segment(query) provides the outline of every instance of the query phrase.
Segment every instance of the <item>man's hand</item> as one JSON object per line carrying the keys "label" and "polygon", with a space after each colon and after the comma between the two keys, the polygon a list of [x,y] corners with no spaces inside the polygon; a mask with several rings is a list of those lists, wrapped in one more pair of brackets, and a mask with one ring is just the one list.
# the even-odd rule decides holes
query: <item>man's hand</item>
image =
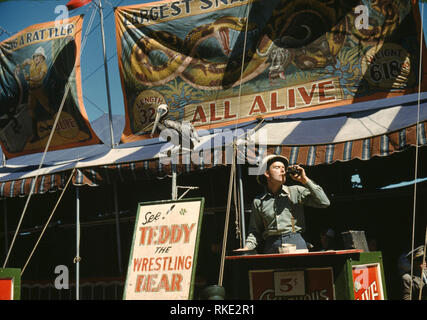
{"label": "man's hand", "polygon": [[233,252],[246,251],[251,250],[249,248],[245,247],[242,248],[234,249]]}
{"label": "man's hand", "polygon": [[289,174],[292,179],[299,182],[303,184],[306,184],[309,180],[309,179],[306,174],[304,168],[298,165],[293,165],[292,168],[294,168],[298,170],[298,173],[292,174],[291,173]]}

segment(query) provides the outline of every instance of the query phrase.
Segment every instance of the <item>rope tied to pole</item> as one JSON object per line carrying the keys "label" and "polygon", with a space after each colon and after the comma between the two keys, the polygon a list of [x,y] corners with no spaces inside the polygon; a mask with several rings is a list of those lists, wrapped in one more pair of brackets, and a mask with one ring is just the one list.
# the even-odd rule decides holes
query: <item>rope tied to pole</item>
{"label": "rope tied to pole", "polygon": [[[60,106],[58,110],[53,124],[39,165],[37,170],[40,170],[44,163],[45,158],[50,145],[58,123],[61,114],[65,104],[65,102],[70,90],[70,77],[65,86],[63,95]],[[22,212],[12,241],[5,259],[3,266],[5,268],[9,259],[11,252],[15,242],[22,223],[24,217],[27,211],[30,200],[34,192],[37,180],[40,175],[38,172],[33,179],[27,199]],[[87,35],[87,32],[82,42],[82,48],[80,52],[80,57],[82,53],[85,45]],[[91,19],[90,26],[94,20]],[[76,65],[74,65],[72,70],[74,70]]]}
{"label": "rope tied to pole", "polygon": [[[422,61],[423,45],[424,41],[423,36],[423,24],[424,8],[424,4],[421,5],[420,34],[419,62],[418,79],[418,87],[417,110],[416,135],[415,155],[414,172],[414,188],[413,207],[412,240],[412,244],[411,248],[412,252],[414,251],[415,231],[416,210],[417,198],[417,187],[418,165],[419,141],[419,133],[420,129],[419,125],[420,121],[420,108],[421,92],[422,70]],[[412,280],[413,274],[413,267],[414,257],[412,253],[411,258],[411,278]],[[413,284],[411,280],[410,289],[410,300],[412,300],[412,292]],[[419,295],[419,299],[421,299],[422,289],[421,285]]]}
{"label": "rope tied to pole", "polygon": [[233,183],[235,176],[235,170],[236,164],[235,160],[236,156],[236,148],[233,148],[233,156],[231,170],[230,169],[229,187],[227,205],[225,221],[223,239],[221,254],[220,270],[219,274],[218,285],[222,287],[223,279],[224,267],[226,248],[229,221],[230,211],[231,200],[233,188]]}
{"label": "rope tied to pole", "polygon": [[[42,158],[39,165],[38,170],[40,170],[43,164],[49,147],[57,126],[58,120],[59,122],[60,115],[64,106],[66,98],[70,89],[70,84],[71,83],[67,82],[65,90],[61,104],[56,116],[55,120],[53,125],[46,145],[43,154]],[[29,202],[34,192],[36,182],[40,174],[37,173],[32,182],[29,195],[28,196],[22,213],[15,233],[10,247],[4,263],[2,268],[5,268],[7,264],[12,249],[14,244],[21,225],[29,204]]]}
{"label": "rope tied to pole", "polygon": [[60,195],[43,229],[38,239],[25,264],[23,268],[22,267],[21,276],[22,276],[34,253],[50,222],[65,192],[73,176],[74,176],[75,168],[74,168],[69,177],[65,186]]}

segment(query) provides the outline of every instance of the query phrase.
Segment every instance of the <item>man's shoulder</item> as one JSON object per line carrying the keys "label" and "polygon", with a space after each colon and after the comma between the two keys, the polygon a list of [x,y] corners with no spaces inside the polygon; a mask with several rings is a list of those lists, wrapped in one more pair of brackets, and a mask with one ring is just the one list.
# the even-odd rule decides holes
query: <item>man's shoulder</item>
{"label": "man's shoulder", "polygon": [[284,186],[287,188],[287,189],[289,193],[296,192],[300,192],[306,190],[307,188],[303,186],[295,184],[295,185]]}
{"label": "man's shoulder", "polygon": [[257,195],[253,198],[253,204],[256,205],[260,205],[262,202],[267,201],[270,199],[272,199],[272,194],[266,189],[261,193]]}
{"label": "man's shoulder", "polygon": [[253,200],[254,204],[256,202],[259,202],[265,199],[268,194],[268,192],[264,191],[264,192],[255,196]]}

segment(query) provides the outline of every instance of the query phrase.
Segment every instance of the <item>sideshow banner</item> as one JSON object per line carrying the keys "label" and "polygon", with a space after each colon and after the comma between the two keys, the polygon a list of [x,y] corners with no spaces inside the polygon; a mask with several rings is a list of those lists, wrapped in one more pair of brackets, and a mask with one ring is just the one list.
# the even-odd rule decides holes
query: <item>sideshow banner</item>
{"label": "sideshow banner", "polygon": [[384,300],[384,296],[382,280],[380,269],[380,265],[377,263],[373,264],[359,265],[352,266],[353,286],[354,300]]}
{"label": "sideshow banner", "polygon": [[332,268],[328,267],[326,268],[309,268],[297,270],[255,270],[249,271],[250,287],[251,300],[334,300],[335,297]]}
{"label": "sideshow banner", "polygon": [[126,300],[185,300],[193,298],[194,283],[198,249],[198,245],[202,219],[204,199],[191,199],[143,203],[139,203],[135,226],[134,234],[123,297]]}
{"label": "sideshow banner", "polygon": [[267,6],[265,1],[233,0],[189,0],[185,1],[164,1],[116,8],[115,13],[119,66],[125,105],[126,123],[121,142],[148,138],[158,105],[165,103],[169,108],[168,119],[191,122],[195,127],[208,129],[260,118],[308,111],[415,92],[418,78],[419,44],[417,26],[418,12],[409,0],[360,1],[350,0],[269,0]]}
{"label": "sideshow banner", "polygon": [[68,80],[70,86],[49,150],[54,150],[99,143],[101,142],[91,128],[84,108],[82,96],[80,66],[80,51],[83,16],[77,16],[68,19],[34,25],[23,30],[6,40],[0,43],[0,140],[4,154],[9,158],[31,153],[43,152],[65,93],[65,88]]}

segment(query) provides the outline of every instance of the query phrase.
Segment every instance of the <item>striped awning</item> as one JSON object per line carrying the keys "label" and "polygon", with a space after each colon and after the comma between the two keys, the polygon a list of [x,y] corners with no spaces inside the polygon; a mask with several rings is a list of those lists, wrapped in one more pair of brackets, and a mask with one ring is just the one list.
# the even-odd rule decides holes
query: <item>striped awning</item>
{"label": "striped awning", "polygon": [[[267,154],[280,154],[286,156],[289,160],[290,164],[302,164],[307,166],[311,166],[325,163],[330,164],[339,161],[348,161],[354,159],[368,160],[377,156],[386,156],[396,152],[405,150],[410,146],[417,145],[416,136],[416,125],[402,129],[398,131],[373,137],[331,144],[325,144],[305,146],[291,146],[279,145],[273,146],[269,145],[267,149]],[[418,125],[419,131],[419,135],[418,146],[422,146],[426,145],[426,136],[427,122],[423,122]]]}
{"label": "striped awning", "polygon": [[9,181],[0,182],[0,197],[2,198],[23,197],[27,196],[30,192],[32,184],[35,182],[34,189],[33,193],[38,194],[43,194],[47,192],[54,192],[63,189],[72,171],[67,172],[62,172],[51,174],[46,175],[42,175],[37,178],[33,177]]}
{"label": "striped awning", "polygon": [[267,154],[280,154],[286,156],[292,164],[298,163],[308,166],[356,159],[367,160],[377,156],[385,156],[404,150],[413,145],[423,146],[427,144],[426,132],[427,128],[427,92],[419,96],[416,94],[338,107],[266,119],[209,131],[199,131],[202,140],[191,152],[187,152],[165,141],[161,141],[157,138],[131,144],[125,144],[113,149],[104,147],[94,151],[75,149],[65,150],[66,154],[52,158],[39,170],[36,165],[41,156],[32,155],[31,161],[19,159],[15,162],[0,168],[0,198],[22,196],[29,193],[32,181],[38,176],[34,192],[39,194],[63,188],[73,169],[77,169],[73,178],[73,184],[78,186],[108,184],[114,181],[120,182],[152,179],[172,174],[172,158],[178,174],[232,164],[230,157],[233,144],[238,147],[238,163],[257,164]]}
{"label": "striped awning", "polygon": [[[268,142],[268,153],[281,154],[289,158],[291,164],[297,163],[311,166],[325,163],[329,164],[338,161],[348,161],[354,159],[368,160],[376,156],[386,156],[414,145],[423,146],[426,142],[427,100],[406,101],[400,98],[395,100],[391,99],[368,106],[364,103],[345,107],[337,108],[334,114],[326,116],[318,113],[305,114],[304,117],[298,116],[276,119],[272,119],[259,129],[254,137],[257,145],[261,145],[263,140]],[[398,105],[389,103],[399,101],[404,102]]]}

